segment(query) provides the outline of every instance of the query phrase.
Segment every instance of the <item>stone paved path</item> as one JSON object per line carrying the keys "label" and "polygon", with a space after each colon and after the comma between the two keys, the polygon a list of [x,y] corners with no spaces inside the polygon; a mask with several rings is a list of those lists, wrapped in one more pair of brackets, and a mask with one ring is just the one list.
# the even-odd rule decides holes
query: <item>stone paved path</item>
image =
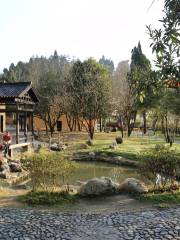
{"label": "stone paved path", "polygon": [[44,240],[47,239],[54,240],[52,239],[71,240],[137,240],[139,239],[156,240],[160,239],[165,240],[174,239],[172,240],[180,239],[180,208],[174,208],[158,211],[160,210],[145,210],[142,212],[127,212],[121,213],[117,212],[105,214],[82,214],[76,213],[72,214],[47,211],[38,211],[27,209],[0,208],[0,240],[6,239],[7,240],[21,240],[40,239]]}

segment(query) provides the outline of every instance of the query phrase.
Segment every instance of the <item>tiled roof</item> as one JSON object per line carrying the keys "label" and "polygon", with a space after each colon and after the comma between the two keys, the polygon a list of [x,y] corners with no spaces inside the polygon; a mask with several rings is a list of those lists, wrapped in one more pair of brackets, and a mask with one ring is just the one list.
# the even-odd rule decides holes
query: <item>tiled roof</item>
{"label": "tiled roof", "polygon": [[31,84],[30,82],[19,82],[17,83],[0,83],[0,97],[17,97],[28,88]]}
{"label": "tiled roof", "polygon": [[31,96],[34,102],[38,102],[38,100],[31,86],[31,82],[17,82],[13,83],[0,83],[0,100],[7,99],[13,99],[22,97],[24,94],[29,93]]}

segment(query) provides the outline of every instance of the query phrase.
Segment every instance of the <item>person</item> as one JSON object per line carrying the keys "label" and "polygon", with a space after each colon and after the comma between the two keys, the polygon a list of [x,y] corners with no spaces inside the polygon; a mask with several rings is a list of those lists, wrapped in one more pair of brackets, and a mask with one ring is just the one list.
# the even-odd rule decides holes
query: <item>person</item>
{"label": "person", "polygon": [[6,131],[3,136],[3,140],[4,150],[4,154],[6,157],[7,153],[10,157],[10,149],[9,148],[11,144],[12,138],[10,132]]}

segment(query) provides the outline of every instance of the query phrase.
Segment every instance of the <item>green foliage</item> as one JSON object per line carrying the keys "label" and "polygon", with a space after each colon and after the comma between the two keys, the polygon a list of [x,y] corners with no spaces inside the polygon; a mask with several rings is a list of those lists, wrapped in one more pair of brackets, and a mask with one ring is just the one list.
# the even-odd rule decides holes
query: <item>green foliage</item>
{"label": "green foliage", "polygon": [[174,82],[179,82],[180,76],[179,54],[180,36],[179,28],[180,24],[180,1],[178,0],[165,0],[164,8],[163,13],[164,11],[164,17],[159,21],[162,23],[162,27],[159,29],[154,29],[150,26],[147,27],[152,43],[151,42],[152,51],[156,53],[156,66],[160,69],[161,79],[164,81],[168,79]]}
{"label": "green foliage", "polygon": [[142,51],[140,42],[139,42],[137,47],[135,47],[132,51],[130,69],[129,77],[130,87],[133,89],[135,98],[136,100],[136,104],[140,107],[149,107],[155,94],[154,94],[156,90],[157,84],[157,80],[155,72],[152,72],[150,62],[143,53]]}
{"label": "green foliage", "polygon": [[47,190],[48,189],[53,189],[58,186],[59,187],[63,184],[67,184],[69,175],[71,174],[74,168],[74,166],[72,162],[64,159],[64,158],[61,153],[54,152],[50,152],[46,150],[41,150],[37,153],[33,154],[33,155],[26,158],[22,161],[23,165],[24,168],[29,171],[31,180],[31,183],[34,190],[39,189]]}
{"label": "green foliage", "polygon": [[73,109],[77,111],[79,119],[81,119],[84,126],[89,134],[90,138],[93,139],[95,128],[95,122],[98,118],[103,117],[108,113],[110,106],[109,100],[110,96],[110,87],[111,85],[109,75],[106,70],[103,66],[92,59],[89,59],[83,62],[79,60],[75,62],[71,70],[70,75],[70,81],[67,87],[68,91],[71,96]]}
{"label": "green foliage", "polygon": [[107,70],[110,74],[112,74],[114,70],[114,64],[112,60],[110,59],[106,59],[104,55],[99,59],[99,63],[103,65]]}
{"label": "green foliage", "polygon": [[47,72],[47,73],[41,76],[38,82],[37,87],[37,94],[39,99],[39,103],[36,107],[35,111],[38,116],[45,122],[45,124],[52,134],[54,132],[54,128],[61,115],[64,113],[65,103],[64,90],[64,81],[65,75],[63,75],[59,73],[51,72]]}
{"label": "green foliage", "polygon": [[180,191],[172,191],[170,192],[166,191],[168,192],[158,193],[150,193],[144,194],[137,196],[137,199],[141,201],[151,203],[158,204],[158,207],[164,208],[162,207],[167,207],[167,204],[180,204]]}
{"label": "green foliage", "polygon": [[48,191],[31,191],[26,194],[27,195],[19,196],[18,198],[21,202],[30,204],[31,205],[48,205],[46,206],[58,205],[71,204],[75,202],[76,198],[76,196],[75,195],[71,195],[66,192]]}
{"label": "green foliage", "polygon": [[[157,145],[155,148],[150,151],[142,153],[139,157],[140,157],[140,170],[142,175],[143,175],[153,182],[155,188],[156,186],[164,188],[168,185],[173,186],[175,183],[176,177],[177,177],[180,171],[180,154],[175,150],[168,148],[170,147],[165,147],[162,145]],[[161,178],[159,183],[157,182],[157,178],[158,174]]]}

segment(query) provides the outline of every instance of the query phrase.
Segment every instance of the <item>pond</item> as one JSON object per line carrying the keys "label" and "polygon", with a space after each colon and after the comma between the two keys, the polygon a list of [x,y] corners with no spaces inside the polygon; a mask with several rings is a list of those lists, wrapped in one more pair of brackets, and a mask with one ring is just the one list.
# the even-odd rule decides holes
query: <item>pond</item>
{"label": "pond", "polygon": [[109,177],[114,181],[119,182],[119,183],[126,179],[126,178],[133,177],[142,180],[144,180],[140,174],[138,173],[137,169],[126,167],[117,166],[113,164],[106,163],[100,162],[75,162],[76,167],[74,171],[70,176],[68,180],[69,185],[70,184],[77,185],[79,181],[83,181],[81,182],[97,177],[103,177],[101,176]]}

